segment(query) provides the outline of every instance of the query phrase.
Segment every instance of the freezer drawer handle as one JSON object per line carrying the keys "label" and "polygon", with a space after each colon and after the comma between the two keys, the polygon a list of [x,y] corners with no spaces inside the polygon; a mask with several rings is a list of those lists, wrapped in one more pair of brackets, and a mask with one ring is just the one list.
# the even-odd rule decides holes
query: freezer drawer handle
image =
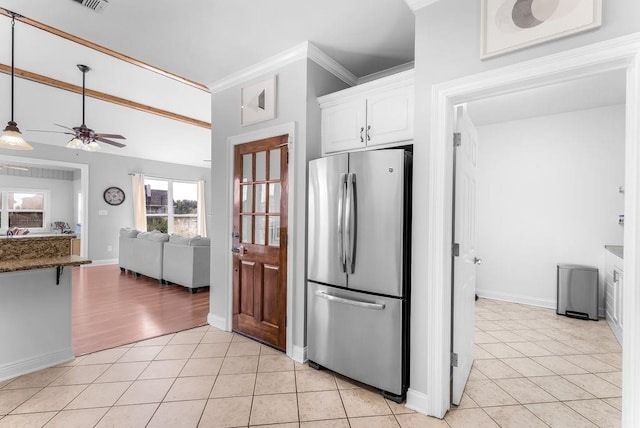
{"label": "freezer drawer handle", "polygon": [[343,298],[331,295],[323,291],[317,290],[315,292],[316,296],[332,301],[351,305],[366,308],[368,309],[383,310],[385,309],[385,303],[375,303],[365,302]]}

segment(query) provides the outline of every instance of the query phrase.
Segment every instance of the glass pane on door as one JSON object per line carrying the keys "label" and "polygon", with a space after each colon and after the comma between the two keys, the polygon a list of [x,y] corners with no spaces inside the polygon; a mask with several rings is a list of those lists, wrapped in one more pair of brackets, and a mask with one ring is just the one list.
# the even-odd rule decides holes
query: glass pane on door
{"label": "glass pane on door", "polygon": [[270,151],[270,162],[269,160],[270,165],[269,180],[280,180],[280,163],[281,165],[280,158],[281,154],[280,153],[280,149],[275,149]]}
{"label": "glass pane on door", "polygon": [[269,216],[269,240],[268,245],[273,246],[280,246],[280,220],[279,216]]}
{"label": "glass pane on door", "polygon": [[266,184],[255,184],[255,212],[264,213],[266,209],[266,197],[267,199],[266,190]]}
{"label": "glass pane on door", "polygon": [[280,183],[269,183],[269,213],[279,213],[280,209],[281,191],[281,187]]}
{"label": "glass pane on door", "polygon": [[241,242],[244,243],[252,243],[252,216],[241,216],[242,231],[241,236]]}
{"label": "glass pane on door", "polygon": [[262,181],[266,180],[266,152],[262,151],[256,153],[256,174],[255,181]]}
{"label": "glass pane on door", "polygon": [[242,192],[241,207],[242,212],[252,213],[252,185],[241,185]]}
{"label": "glass pane on door", "polygon": [[252,154],[244,154],[242,157],[242,182],[249,182],[253,180],[252,161]]}
{"label": "glass pane on door", "polygon": [[261,245],[265,245],[265,231],[266,225],[265,220],[265,216],[255,216],[255,244]]}

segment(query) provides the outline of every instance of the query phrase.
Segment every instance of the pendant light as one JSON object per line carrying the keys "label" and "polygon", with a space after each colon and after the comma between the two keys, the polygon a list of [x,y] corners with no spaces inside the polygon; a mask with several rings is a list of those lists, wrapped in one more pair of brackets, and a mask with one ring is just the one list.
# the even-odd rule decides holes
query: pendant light
{"label": "pendant light", "polygon": [[14,120],[14,77],[15,73],[14,66],[14,41],[15,19],[16,13],[10,12],[12,18],[11,25],[12,25],[11,36],[11,115],[11,120],[9,121],[0,138],[0,148],[16,150],[33,150],[33,147],[24,140],[16,122]]}

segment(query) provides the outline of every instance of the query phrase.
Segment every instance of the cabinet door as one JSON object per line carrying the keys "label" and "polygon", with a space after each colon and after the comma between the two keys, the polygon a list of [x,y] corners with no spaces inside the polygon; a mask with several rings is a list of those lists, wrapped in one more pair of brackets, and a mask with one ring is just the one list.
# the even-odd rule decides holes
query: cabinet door
{"label": "cabinet door", "polygon": [[617,284],[617,321],[621,329],[623,328],[623,313],[624,291],[624,287],[623,274],[621,270],[614,270],[614,274],[617,278],[616,286]]}
{"label": "cabinet door", "polygon": [[413,139],[414,117],[414,88],[412,84],[411,86],[406,86],[369,96],[367,100],[367,128],[366,133],[367,145],[378,145],[404,141]]}
{"label": "cabinet door", "polygon": [[356,100],[325,108],[322,111],[322,148],[323,154],[356,149],[366,147],[365,136],[366,108],[366,102],[363,100]]}

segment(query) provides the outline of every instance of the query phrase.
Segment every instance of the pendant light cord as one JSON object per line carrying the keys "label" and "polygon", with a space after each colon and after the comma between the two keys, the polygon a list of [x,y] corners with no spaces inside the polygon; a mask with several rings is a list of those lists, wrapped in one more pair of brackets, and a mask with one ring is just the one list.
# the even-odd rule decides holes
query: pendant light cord
{"label": "pendant light cord", "polygon": [[14,64],[14,50],[15,38],[14,34],[15,30],[15,15],[16,14],[12,13],[12,32],[11,36],[12,40],[11,55],[11,122],[14,122]]}
{"label": "pendant light cord", "polygon": [[82,71],[83,77],[83,83],[82,102],[82,121],[83,127],[85,124],[85,86],[86,70],[84,70]]}

